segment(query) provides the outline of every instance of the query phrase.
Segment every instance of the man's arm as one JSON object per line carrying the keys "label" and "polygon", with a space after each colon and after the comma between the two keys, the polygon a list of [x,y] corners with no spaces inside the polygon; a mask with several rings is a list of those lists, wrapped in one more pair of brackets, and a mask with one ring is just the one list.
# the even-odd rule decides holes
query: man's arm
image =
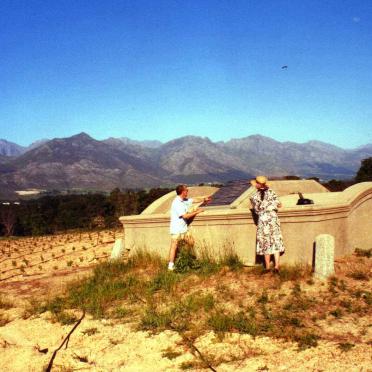
{"label": "man's arm", "polygon": [[196,211],[185,213],[184,215],[180,216],[182,218],[187,220],[194,217],[198,214],[204,211],[203,209],[199,208],[195,210]]}
{"label": "man's arm", "polygon": [[205,197],[204,196],[200,197],[193,197],[192,200],[196,202],[197,203],[198,203],[202,202],[207,204],[207,203],[211,201],[212,198],[210,194],[209,196]]}

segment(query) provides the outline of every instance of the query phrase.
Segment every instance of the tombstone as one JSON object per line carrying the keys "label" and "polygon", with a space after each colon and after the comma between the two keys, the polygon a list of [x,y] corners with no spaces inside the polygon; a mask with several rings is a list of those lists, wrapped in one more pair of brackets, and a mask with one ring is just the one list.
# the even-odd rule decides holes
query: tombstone
{"label": "tombstone", "polygon": [[124,253],[125,249],[124,239],[122,238],[120,238],[115,241],[115,242],[111,253],[110,260],[117,260],[121,259]]}
{"label": "tombstone", "polygon": [[316,237],[315,244],[315,259],[314,276],[319,279],[325,280],[330,276],[334,275],[334,248],[335,244],[333,236],[328,234],[321,234]]}

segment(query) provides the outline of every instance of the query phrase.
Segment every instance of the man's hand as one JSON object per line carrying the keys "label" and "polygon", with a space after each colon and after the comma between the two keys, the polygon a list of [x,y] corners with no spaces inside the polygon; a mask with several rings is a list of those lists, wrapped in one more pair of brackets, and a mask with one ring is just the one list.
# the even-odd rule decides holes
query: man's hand
{"label": "man's hand", "polygon": [[212,197],[210,196],[208,196],[204,198],[203,202],[206,203],[210,202],[212,199]]}

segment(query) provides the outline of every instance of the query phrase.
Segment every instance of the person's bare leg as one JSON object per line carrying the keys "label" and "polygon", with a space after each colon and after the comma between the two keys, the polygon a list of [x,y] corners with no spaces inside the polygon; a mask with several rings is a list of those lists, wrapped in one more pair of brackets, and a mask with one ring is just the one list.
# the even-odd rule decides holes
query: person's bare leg
{"label": "person's bare leg", "polygon": [[169,256],[169,262],[174,263],[175,258],[177,249],[177,245],[178,241],[176,239],[172,239],[171,242]]}
{"label": "person's bare leg", "polygon": [[265,269],[268,270],[270,269],[270,255],[264,255],[265,263]]}
{"label": "person's bare leg", "polygon": [[279,270],[279,260],[280,254],[279,252],[275,252],[274,255],[275,269]]}

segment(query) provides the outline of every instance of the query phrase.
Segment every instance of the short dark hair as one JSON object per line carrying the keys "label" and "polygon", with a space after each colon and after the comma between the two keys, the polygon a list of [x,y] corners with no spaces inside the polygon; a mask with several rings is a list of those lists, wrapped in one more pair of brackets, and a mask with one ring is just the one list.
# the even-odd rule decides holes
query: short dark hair
{"label": "short dark hair", "polygon": [[181,184],[177,186],[176,189],[176,194],[179,195],[181,194],[186,187],[186,185],[182,184]]}

